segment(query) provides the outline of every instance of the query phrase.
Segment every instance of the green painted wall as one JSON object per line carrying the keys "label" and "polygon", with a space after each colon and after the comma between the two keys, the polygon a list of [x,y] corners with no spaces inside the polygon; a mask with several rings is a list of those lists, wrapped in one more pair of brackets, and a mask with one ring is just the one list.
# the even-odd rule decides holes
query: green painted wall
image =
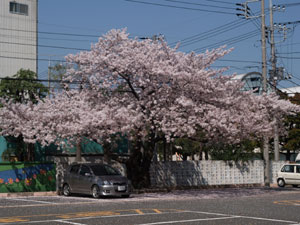
{"label": "green painted wall", "polygon": [[7,144],[6,139],[2,136],[0,136],[0,162],[2,162],[2,157],[1,157],[3,152],[7,149]]}
{"label": "green painted wall", "polygon": [[[54,155],[58,154],[67,153],[75,154],[77,152],[76,151],[75,147],[66,148],[62,149],[62,148],[59,149],[56,145],[52,144],[50,146],[42,147],[39,143],[35,143],[35,161],[41,161],[41,162],[46,160],[46,155]],[[101,154],[103,153],[103,149],[101,145],[95,142],[88,139],[84,139],[81,144],[83,154]],[[10,148],[15,148],[16,144],[14,143],[14,139],[12,138],[6,140],[3,136],[0,136],[0,162],[3,162],[2,155],[5,150],[9,147]],[[121,154],[127,154],[128,152],[128,140],[124,137],[119,140],[116,141],[116,147],[115,152]]]}
{"label": "green painted wall", "polygon": [[27,163],[16,162],[12,163],[0,163],[0,193],[23,192],[28,192],[51,191],[55,191],[56,187],[55,173],[55,164],[51,163],[43,163],[37,162]]}

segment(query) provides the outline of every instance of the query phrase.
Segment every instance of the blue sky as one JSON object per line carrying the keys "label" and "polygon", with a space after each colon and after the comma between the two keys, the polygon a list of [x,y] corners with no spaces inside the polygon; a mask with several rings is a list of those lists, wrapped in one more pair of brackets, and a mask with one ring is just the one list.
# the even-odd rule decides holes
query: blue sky
{"label": "blue sky", "polygon": [[[119,0],[39,0],[39,31],[48,33],[39,33],[39,58],[46,61],[39,61],[39,77],[47,80],[47,69],[48,63],[46,59],[50,59],[53,66],[58,60],[62,60],[65,55],[78,52],[76,49],[89,49],[91,44],[97,41],[97,37],[112,29],[126,28],[132,37],[149,37],[160,34],[164,35],[166,41],[171,44],[182,41],[179,51],[189,52],[195,50],[202,52],[207,48],[216,47],[227,43],[229,48],[234,47],[234,51],[215,64],[216,67],[229,66],[228,74],[236,73],[240,74],[255,71],[261,72],[261,54],[259,29],[260,25],[260,18],[245,20],[236,16],[235,4],[243,1],[223,0],[137,0],[133,1]],[[285,41],[283,33],[276,32],[276,47],[278,56],[287,58],[278,58],[278,66],[284,66],[287,72],[292,74],[292,79],[280,82],[279,87],[288,87],[300,85],[300,26],[290,26],[287,33],[287,37]],[[285,12],[274,12],[274,23],[300,21],[300,4],[291,5],[300,1],[294,0],[273,0],[273,5],[287,5]],[[260,11],[260,1],[248,4],[254,14]],[[75,49],[69,49],[41,47],[45,45]],[[269,14],[266,10],[266,25],[269,26]],[[48,34],[50,33],[63,33],[68,35]],[[266,9],[270,1],[266,0]],[[268,60],[270,50],[268,47]],[[140,3],[145,2],[151,4]]]}

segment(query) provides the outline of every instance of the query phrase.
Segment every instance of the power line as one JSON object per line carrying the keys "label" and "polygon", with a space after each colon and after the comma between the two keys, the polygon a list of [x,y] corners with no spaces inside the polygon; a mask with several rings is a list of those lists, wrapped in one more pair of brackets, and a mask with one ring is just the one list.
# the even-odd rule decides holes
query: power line
{"label": "power line", "polygon": [[[88,37],[94,37],[98,38],[100,37],[99,35],[85,34],[69,33],[52,32],[49,32],[37,31],[37,33],[41,34],[58,35],[67,36],[71,36]],[[8,28],[4,28],[0,27],[0,30],[6,30],[15,31],[31,33],[36,33],[36,31],[28,30],[14,29]]]}
{"label": "power line", "polygon": [[291,3],[287,4],[281,4],[286,7],[290,7],[300,5],[300,3]]}
{"label": "power line", "polygon": [[91,49],[85,49],[75,48],[60,46],[43,45],[29,44],[22,43],[10,42],[4,42],[0,41],[0,43],[5,44],[12,44],[17,45],[30,46],[39,47],[52,48],[61,49],[76,50],[84,51],[88,51]]}
{"label": "power line", "polygon": [[249,63],[256,63],[261,64],[261,62],[257,61],[242,60],[227,59],[218,59],[218,61],[223,61],[234,62]]}
{"label": "power line", "polygon": [[210,5],[199,3],[195,3],[183,1],[173,0],[165,0],[163,1],[171,2],[180,3],[190,5],[202,6],[207,7],[219,8],[226,9],[235,10],[235,8],[231,7],[226,7],[215,5]]}
{"label": "power line", "polygon": [[254,37],[260,32],[257,30],[256,30],[249,32],[232,38],[216,43],[212,44],[199,48],[193,50],[193,51],[198,52],[202,51],[206,49],[218,47],[225,44],[229,45],[232,44],[242,41],[243,41],[250,38]]}
{"label": "power line", "polygon": [[186,38],[180,40],[175,42],[170,43],[170,46],[175,46],[178,42],[182,44],[182,46],[186,46],[208,38],[231,30],[243,25],[247,23],[249,23],[250,22],[245,20],[241,24],[241,20],[235,20],[233,21],[228,23],[209,30],[205,32],[202,32]]}
{"label": "power line", "polygon": [[300,59],[300,57],[287,57],[281,56],[277,56],[277,58],[291,59],[298,59],[296,60]]}
{"label": "power line", "polygon": [[166,7],[173,8],[189,10],[198,11],[214,13],[227,14],[231,15],[235,15],[235,13],[226,12],[220,11],[211,10],[207,10],[196,8],[184,7],[171,5],[155,3],[141,1],[135,0],[124,0],[124,1],[137,3],[151,5]]}
{"label": "power line", "polygon": [[183,44],[179,46],[181,47],[185,47],[189,45],[194,44],[201,41],[209,38],[212,37],[219,35],[237,28],[248,23],[249,23],[249,21],[245,21],[239,24],[234,23],[228,26],[221,27],[221,29],[217,29],[209,33],[203,34],[195,38],[194,38],[181,42]]}
{"label": "power line", "polygon": [[[96,40],[79,39],[75,39],[59,38],[42,37],[37,38],[39,39],[50,40],[61,41],[65,41],[82,42],[92,42]],[[12,38],[24,40],[24,39],[27,40],[33,41],[37,40],[33,37],[17,35],[8,35],[0,34],[0,36],[8,38]]]}
{"label": "power line", "polygon": [[[39,58],[38,59],[34,58],[18,57],[2,56],[0,56],[0,58],[15,59],[27,60],[31,60],[36,61],[36,60],[41,61],[45,61],[49,62],[49,59],[45,59]],[[67,62],[64,60],[59,60],[51,59],[51,61],[58,62]]]}
{"label": "power line", "polygon": [[300,54],[300,52],[279,52],[281,53],[276,53],[280,55],[283,54]]}
{"label": "power line", "polygon": [[[220,26],[207,31],[208,32],[203,32],[180,40],[169,44],[172,48],[173,47],[179,42],[181,44],[180,47],[184,47],[190,45],[208,38],[213,37],[220,34],[224,33],[228,31],[232,31],[232,30],[251,22],[255,23],[253,24],[259,27],[259,31],[261,27],[251,20],[244,20],[242,23],[240,19],[229,22],[228,24],[224,24]],[[255,15],[255,13],[251,12],[252,15]],[[267,12],[270,10],[266,10]]]}
{"label": "power line", "polygon": [[228,4],[232,5],[234,3],[224,2],[226,1],[212,0],[203,0],[206,1],[211,2],[215,2],[219,3]]}
{"label": "power line", "polygon": [[289,79],[287,79],[287,81],[294,84],[298,86],[300,86],[299,84]]}

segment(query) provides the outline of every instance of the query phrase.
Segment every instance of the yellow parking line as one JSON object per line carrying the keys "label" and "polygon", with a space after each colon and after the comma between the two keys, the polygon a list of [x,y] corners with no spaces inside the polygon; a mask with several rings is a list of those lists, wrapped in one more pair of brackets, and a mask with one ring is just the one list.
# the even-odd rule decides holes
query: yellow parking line
{"label": "yellow parking line", "polygon": [[280,201],[276,201],[272,202],[275,204],[284,205],[290,205],[299,206],[300,204],[300,200],[281,200]]}
{"label": "yellow parking line", "polygon": [[109,211],[101,211],[81,212],[65,213],[47,214],[43,214],[37,215],[39,214],[31,215],[21,215],[9,217],[0,217],[0,223],[12,223],[23,222],[27,222],[31,221],[31,219],[39,217],[54,217],[60,219],[71,219],[80,218],[93,217],[112,216],[127,215],[123,213],[127,213],[134,212],[140,215],[145,215],[148,213],[144,213],[150,211],[154,212],[158,214],[164,213],[165,211],[174,212],[182,212],[185,210],[169,209],[155,209],[147,208],[145,209],[128,209]]}
{"label": "yellow parking line", "polygon": [[157,209],[153,209],[154,212],[159,213],[163,213]]}
{"label": "yellow parking line", "polygon": [[12,218],[14,217],[10,218],[0,218],[0,223],[6,223],[21,222],[27,222],[30,220],[26,220],[18,218]]}
{"label": "yellow parking line", "polygon": [[143,214],[144,214],[141,210],[137,209],[133,210],[137,213],[142,215]]}

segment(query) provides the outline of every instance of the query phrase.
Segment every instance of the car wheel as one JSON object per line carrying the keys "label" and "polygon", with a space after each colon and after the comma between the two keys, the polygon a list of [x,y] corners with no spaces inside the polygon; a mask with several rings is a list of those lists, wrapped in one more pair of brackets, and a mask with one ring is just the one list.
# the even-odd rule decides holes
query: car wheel
{"label": "car wheel", "polygon": [[97,185],[93,185],[92,188],[92,194],[93,198],[99,198],[100,196],[100,190],[98,186]]}
{"label": "car wheel", "polygon": [[66,196],[70,196],[71,195],[70,186],[68,184],[64,184],[63,189],[63,195]]}
{"label": "car wheel", "polygon": [[284,187],[285,185],[285,183],[283,179],[278,179],[277,183],[279,187]]}
{"label": "car wheel", "polygon": [[122,195],[123,198],[129,198],[131,196],[128,194],[126,195]]}
{"label": "car wheel", "polygon": [[291,185],[295,188],[297,188],[299,186],[297,185]]}

